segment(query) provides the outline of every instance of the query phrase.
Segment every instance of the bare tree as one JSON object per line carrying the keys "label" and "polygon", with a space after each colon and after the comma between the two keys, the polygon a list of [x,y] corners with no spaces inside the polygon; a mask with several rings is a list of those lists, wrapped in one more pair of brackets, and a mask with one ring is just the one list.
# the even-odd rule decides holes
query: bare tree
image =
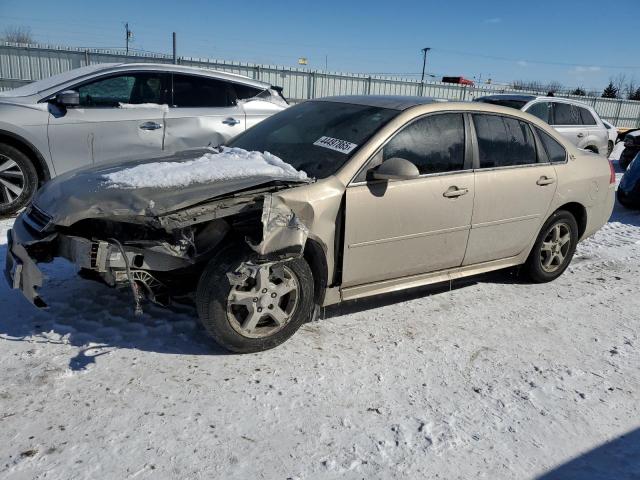
{"label": "bare tree", "polygon": [[623,89],[621,91],[621,95],[622,93],[624,97],[628,99],[633,99],[630,97],[634,96],[635,92],[637,91],[639,87],[635,79],[635,77],[631,77],[624,85]]}
{"label": "bare tree", "polygon": [[4,34],[2,40],[9,42],[20,43],[34,43],[30,27],[24,26],[10,26],[4,29]]}
{"label": "bare tree", "polygon": [[548,94],[554,94],[562,90],[563,86],[560,82],[556,81],[552,81],[548,83],[547,83],[544,89]]}
{"label": "bare tree", "polygon": [[625,85],[627,82],[627,78],[626,74],[620,73],[622,74],[619,74],[615,77],[610,78],[610,81],[616,89],[617,93],[621,97],[625,89]]}

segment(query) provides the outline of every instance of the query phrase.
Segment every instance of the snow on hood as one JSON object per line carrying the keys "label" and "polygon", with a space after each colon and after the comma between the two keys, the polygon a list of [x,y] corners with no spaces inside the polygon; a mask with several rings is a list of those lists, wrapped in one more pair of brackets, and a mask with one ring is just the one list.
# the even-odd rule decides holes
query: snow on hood
{"label": "snow on hood", "polygon": [[109,187],[120,188],[171,188],[184,187],[194,184],[215,182],[227,180],[260,176],[276,177],[287,180],[308,180],[305,172],[299,171],[276,156],[267,152],[248,151],[240,148],[221,147],[221,153],[206,153],[200,157],[186,162],[157,162],[143,164],[105,174],[103,178]]}

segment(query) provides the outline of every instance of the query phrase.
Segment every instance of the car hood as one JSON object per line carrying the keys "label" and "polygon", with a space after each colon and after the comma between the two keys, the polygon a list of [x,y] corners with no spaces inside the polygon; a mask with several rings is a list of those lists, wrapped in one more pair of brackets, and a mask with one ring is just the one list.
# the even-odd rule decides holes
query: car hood
{"label": "car hood", "polygon": [[121,188],[109,183],[106,176],[137,166],[162,162],[184,163],[187,169],[191,163],[206,154],[216,154],[220,153],[212,149],[191,150],[160,158],[127,161],[115,164],[107,164],[71,171],[55,178],[45,184],[38,192],[33,204],[50,218],[50,223],[61,226],[69,226],[80,220],[90,218],[106,218],[135,221],[141,217],[155,217],[186,208],[220,197],[262,186],[273,185],[274,189],[309,183],[310,179],[293,178],[285,174],[268,174],[257,172],[253,175],[244,173],[236,178],[232,175],[225,178],[168,188],[167,186],[146,186],[130,188]]}

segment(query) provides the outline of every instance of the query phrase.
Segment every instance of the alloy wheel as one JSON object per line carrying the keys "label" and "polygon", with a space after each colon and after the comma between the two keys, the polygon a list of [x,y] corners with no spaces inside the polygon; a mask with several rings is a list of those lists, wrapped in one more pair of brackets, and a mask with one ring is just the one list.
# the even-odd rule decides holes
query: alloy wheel
{"label": "alloy wheel", "polygon": [[569,252],[571,245],[571,230],[568,224],[560,222],[555,224],[550,228],[543,241],[541,246],[540,255],[541,266],[544,271],[548,273],[553,273],[562,267]]}
{"label": "alloy wheel", "polygon": [[283,329],[289,322],[295,313],[300,295],[300,286],[299,281],[294,272],[286,266],[281,264],[257,266],[254,271],[254,275],[246,280],[245,284],[232,286],[227,301],[227,317],[230,324],[237,332],[246,337],[253,338],[264,338],[270,336]]}
{"label": "alloy wheel", "polygon": [[25,176],[23,171],[18,164],[6,155],[0,154],[0,204],[8,205],[14,202],[20,197],[24,190],[25,186]]}

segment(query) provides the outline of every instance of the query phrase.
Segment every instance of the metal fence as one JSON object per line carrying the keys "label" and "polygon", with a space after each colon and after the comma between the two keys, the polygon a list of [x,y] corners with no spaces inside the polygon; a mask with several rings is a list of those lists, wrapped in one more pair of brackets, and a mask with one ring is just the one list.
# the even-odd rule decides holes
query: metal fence
{"label": "metal fence", "polygon": [[[225,71],[242,75],[283,87],[285,96],[294,100],[301,100],[336,95],[362,94],[379,95],[383,94],[428,96],[458,101],[467,101],[483,95],[499,93],[539,93],[518,90],[502,85],[485,85],[467,86],[438,82],[421,82],[410,79],[357,74],[324,72],[305,69],[200,58],[180,57],[178,62],[182,65]],[[0,46],[0,90],[5,90],[72,69],[92,64],[128,62],[172,63],[172,55],[137,52],[126,54],[123,50],[91,49],[43,45],[26,45],[3,42]],[[640,127],[640,102],[627,100],[567,95],[558,95],[587,103],[594,107],[601,117],[619,127]]]}

